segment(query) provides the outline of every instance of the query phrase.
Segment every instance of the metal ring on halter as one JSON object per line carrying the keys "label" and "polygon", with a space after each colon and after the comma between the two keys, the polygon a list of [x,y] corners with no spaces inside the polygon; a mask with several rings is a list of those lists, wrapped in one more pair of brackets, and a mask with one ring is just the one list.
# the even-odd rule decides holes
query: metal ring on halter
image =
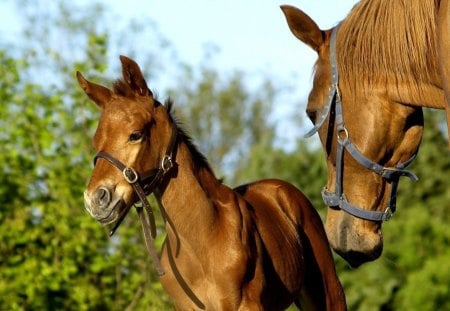
{"label": "metal ring on halter", "polygon": [[133,184],[137,182],[139,178],[138,174],[137,173],[133,168],[129,167],[125,167],[122,172],[125,179],[128,183]]}
{"label": "metal ring on halter", "polygon": [[166,155],[167,156],[164,156],[161,162],[161,168],[164,172],[165,173],[170,169],[174,166],[173,165],[172,158],[170,156]]}
{"label": "metal ring on halter", "polygon": [[387,206],[387,207],[384,212],[385,216],[385,219],[383,220],[388,221],[394,214],[392,210],[391,210],[390,206]]}
{"label": "metal ring on halter", "polygon": [[[347,141],[349,137],[348,131],[344,126],[342,129],[338,129],[337,132],[337,138],[338,142],[342,144],[343,143]],[[343,136],[341,136],[341,133],[343,133]]]}

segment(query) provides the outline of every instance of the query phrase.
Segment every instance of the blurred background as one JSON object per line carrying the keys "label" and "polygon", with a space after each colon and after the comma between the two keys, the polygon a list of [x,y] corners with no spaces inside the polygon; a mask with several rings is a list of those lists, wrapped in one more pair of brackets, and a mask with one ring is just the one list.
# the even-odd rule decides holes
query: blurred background
{"label": "blurred background", "polygon": [[[75,71],[80,70],[89,80],[107,85],[120,76],[119,54],[130,56],[140,64],[149,85],[162,101],[170,96],[173,100],[175,113],[183,122],[199,148],[208,158],[217,175],[232,187],[253,180],[271,177],[281,178],[295,184],[309,197],[324,219],[326,210],[319,195],[326,179],[325,159],[317,138],[302,140],[301,135],[310,125],[304,113],[316,55],[290,33],[277,1],[222,1],[130,0],[126,1],[0,0],[0,310],[172,310],[170,301],[164,293],[146,252],[137,217],[131,213],[112,240],[108,236],[108,229],[95,222],[84,210],[83,191],[91,172],[94,152],[90,144],[100,113],[88,100],[76,82]],[[334,258],[346,293],[349,310],[450,310],[450,166],[442,111],[426,110],[425,134],[418,157],[411,168],[421,179],[416,183],[401,181],[398,196],[398,213],[384,227],[385,251],[380,259],[353,270],[339,257]],[[296,1],[291,3],[308,13],[322,29],[330,28],[344,18],[356,1]],[[156,243],[160,248],[164,235],[162,218],[158,217],[160,233]]]}

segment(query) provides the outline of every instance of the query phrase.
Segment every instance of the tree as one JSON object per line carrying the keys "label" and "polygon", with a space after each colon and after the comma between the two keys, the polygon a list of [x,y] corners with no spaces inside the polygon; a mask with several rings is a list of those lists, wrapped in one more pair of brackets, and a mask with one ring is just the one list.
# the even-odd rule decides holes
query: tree
{"label": "tree", "polygon": [[[83,208],[83,193],[86,179],[90,174],[93,152],[89,145],[98,114],[94,106],[88,102],[75,82],[74,74],[75,68],[100,75],[106,71],[106,53],[108,46],[108,34],[99,31],[92,16],[100,16],[103,10],[95,4],[80,12],[89,12],[89,16],[74,16],[69,12],[79,12],[69,7],[62,1],[52,3],[49,11],[42,11],[43,3],[25,1],[24,11],[31,24],[25,24],[24,37],[28,39],[26,47],[20,49],[0,46],[0,58],[2,73],[0,80],[1,89],[0,124],[2,128],[0,139],[2,150],[0,157],[2,163],[0,191],[0,309],[11,310],[90,310],[97,309],[120,310],[136,308],[165,309],[169,304],[149,262],[137,227],[129,225],[120,229],[120,236],[111,241],[107,236],[107,230],[87,216]],[[46,39],[40,31],[50,38],[60,35],[66,38],[78,38],[82,48],[77,50],[54,45],[54,41]],[[58,44],[67,44],[74,41],[68,40]],[[15,57],[5,51],[13,51]]]}

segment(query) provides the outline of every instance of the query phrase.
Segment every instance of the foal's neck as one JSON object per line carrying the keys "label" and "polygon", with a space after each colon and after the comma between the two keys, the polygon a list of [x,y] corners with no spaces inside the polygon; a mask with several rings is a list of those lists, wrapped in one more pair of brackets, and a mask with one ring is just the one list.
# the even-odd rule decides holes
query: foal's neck
{"label": "foal's neck", "polygon": [[207,236],[217,218],[214,201],[220,198],[222,191],[227,192],[227,188],[216,178],[210,168],[207,166],[200,165],[194,161],[193,156],[186,143],[182,140],[178,145],[174,161],[176,164],[172,173],[169,174],[167,183],[164,188],[156,193],[158,199],[162,205],[172,229],[179,235],[192,236],[194,232],[196,237]]}

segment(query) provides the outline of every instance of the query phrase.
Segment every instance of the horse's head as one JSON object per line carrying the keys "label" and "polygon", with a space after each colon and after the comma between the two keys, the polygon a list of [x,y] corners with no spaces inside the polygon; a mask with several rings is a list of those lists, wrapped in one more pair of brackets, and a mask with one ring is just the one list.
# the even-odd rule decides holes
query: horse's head
{"label": "horse's head", "polygon": [[108,224],[119,220],[121,214],[132,206],[137,200],[136,191],[133,184],[141,183],[143,179],[153,176],[146,176],[148,172],[157,172],[164,155],[166,148],[170,143],[172,130],[172,126],[168,118],[166,109],[154,98],[145,81],[138,65],[131,59],[121,56],[123,79],[115,82],[113,90],[88,81],[77,71],[77,78],[80,85],[89,98],[101,108],[102,112],[98,126],[93,139],[93,145],[98,153],[95,159],[95,166],[84,196],[85,206],[89,213],[98,221],[104,224]]}
{"label": "horse's head", "polygon": [[[324,201],[329,207],[326,220],[326,231],[332,248],[354,266],[376,259],[382,252],[383,244],[381,226],[382,220],[387,220],[395,210],[396,185],[400,176],[416,177],[404,169],[401,164],[408,164],[418,150],[422,133],[423,123],[422,110],[399,104],[392,99],[386,84],[368,83],[361,87],[362,83],[351,81],[345,76],[337,77],[343,67],[353,64],[339,64],[340,55],[337,55],[337,66],[331,58],[332,30],[322,31],[313,20],[300,10],[290,6],[281,6],[290,29],[295,36],[318,53],[312,90],[308,98],[307,114],[316,127],[327,159],[328,181],[323,193]],[[336,65],[336,72],[333,76],[331,66]],[[339,30],[336,45],[339,50]],[[342,114],[338,111],[342,108]]]}

